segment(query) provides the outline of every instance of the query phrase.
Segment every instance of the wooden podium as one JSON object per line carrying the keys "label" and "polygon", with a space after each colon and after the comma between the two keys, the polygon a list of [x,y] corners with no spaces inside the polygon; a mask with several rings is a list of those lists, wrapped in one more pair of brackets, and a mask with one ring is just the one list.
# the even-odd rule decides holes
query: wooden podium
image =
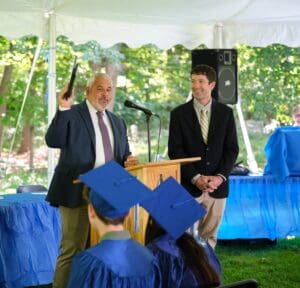
{"label": "wooden podium", "polygon": [[[180,171],[180,166],[188,163],[201,160],[201,157],[194,157],[190,158],[185,158],[181,159],[171,160],[141,164],[127,168],[125,169],[129,172],[151,189],[153,190],[161,181],[166,179],[171,176],[175,179],[180,183],[181,176]],[[147,222],[148,220],[148,213],[142,208],[137,205],[130,209],[129,216],[125,222],[125,229],[130,231],[131,236],[137,241],[144,245],[144,240]],[[99,236],[94,229],[91,228],[90,241],[91,247],[99,242]]]}

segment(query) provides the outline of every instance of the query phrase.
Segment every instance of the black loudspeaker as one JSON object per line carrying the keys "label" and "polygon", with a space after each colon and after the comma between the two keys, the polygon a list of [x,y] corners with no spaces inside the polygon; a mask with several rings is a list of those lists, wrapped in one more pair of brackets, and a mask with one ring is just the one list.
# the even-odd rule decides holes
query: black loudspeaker
{"label": "black loudspeaker", "polygon": [[217,76],[217,81],[215,89],[212,92],[212,96],[218,101],[225,104],[236,104],[237,102],[238,89],[237,82],[237,50],[233,49],[203,49],[201,50],[192,50],[192,68],[200,64],[204,64],[208,65],[212,67],[216,70]]}

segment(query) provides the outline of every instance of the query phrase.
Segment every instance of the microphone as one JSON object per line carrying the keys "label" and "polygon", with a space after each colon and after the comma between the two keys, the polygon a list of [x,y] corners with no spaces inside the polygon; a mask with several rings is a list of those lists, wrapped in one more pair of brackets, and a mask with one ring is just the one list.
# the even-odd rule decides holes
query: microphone
{"label": "microphone", "polygon": [[132,108],[143,111],[146,115],[153,116],[151,115],[155,116],[153,115],[157,115],[148,109],[140,106],[128,100],[125,100],[124,105],[127,107]]}

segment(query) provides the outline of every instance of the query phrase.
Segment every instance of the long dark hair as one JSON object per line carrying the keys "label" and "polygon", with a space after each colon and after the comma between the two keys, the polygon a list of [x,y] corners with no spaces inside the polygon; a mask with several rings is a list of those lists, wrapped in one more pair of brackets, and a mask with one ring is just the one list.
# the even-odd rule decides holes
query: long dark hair
{"label": "long dark hair", "polygon": [[[215,270],[210,264],[204,248],[196,242],[196,241],[192,236],[187,233],[185,233],[176,240],[176,245],[177,244],[181,251],[186,264],[194,274],[199,283],[201,283],[201,287],[216,287],[220,285],[220,280],[219,276]],[[158,237],[166,233],[165,230],[160,227],[154,219],[150,216],[147,224],[145,238],[145,243],[146,245],[154,241]]]}

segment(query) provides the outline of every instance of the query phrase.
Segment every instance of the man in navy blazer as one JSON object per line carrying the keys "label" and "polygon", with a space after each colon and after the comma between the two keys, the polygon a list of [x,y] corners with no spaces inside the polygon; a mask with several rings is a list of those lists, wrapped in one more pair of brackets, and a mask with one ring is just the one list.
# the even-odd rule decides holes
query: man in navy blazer
{"label": "man in navy blazer", "polygon": [[[191,73],[191,83],[193,96],[192,100],[178,107],[171,111],[169,131],[168,152],[170,159],[174,159],[192,157],[201,157],[201,160],[190,164],[182,165],[181,172],[181,183],[207,210],[206,216],[200,221],[198,229],[200,236],[208,241],[210,245],[214,248],[216,244],[217,231],[222,219],[229,187],[228,182],[228,178],[237,157],[239,151],[235,124],[233,113],[231,108],[212,99],[211,93],[215,86],[216,82],[216,72],[212,67],[205,65],[199,65],[194,67]],[[202,117],[207,117],[207,130],[202,125],[204,121]]]}
{"label": "man in navy blazer", "polygon": [[96,74],[88,83],[86,90],[86,100],[79,104],[73,106],[74,98],[73,90],[71,97],[67,99],[63,97],[67,89],[67,85],[58,98],[59,108],[46,134],[46,143],[50,148],[60,148],[60,157],[46,198],[52,205],[59,206],[62,224],[62,237],[60,247],[60,254],[57,261],[53,284],[53,287],[67,287],[68,280],[72,258],[76,253],[85,249],[87,245],[89,230],[89,222],[87,212],[87,204],[82,197],[83,184],[74,184],[73,181],[78,179],[79,175],[105,163],[104,147],[102,135],[99,126],[97,112],[103,112],[103,120],[106,125],[113,156],[113,159],[123,166],[127,166],[137,164],[137,158],[131,155],[128,142],[126,125],[124,121],[106,109],[112,99],[112,80],[107,74]]}

